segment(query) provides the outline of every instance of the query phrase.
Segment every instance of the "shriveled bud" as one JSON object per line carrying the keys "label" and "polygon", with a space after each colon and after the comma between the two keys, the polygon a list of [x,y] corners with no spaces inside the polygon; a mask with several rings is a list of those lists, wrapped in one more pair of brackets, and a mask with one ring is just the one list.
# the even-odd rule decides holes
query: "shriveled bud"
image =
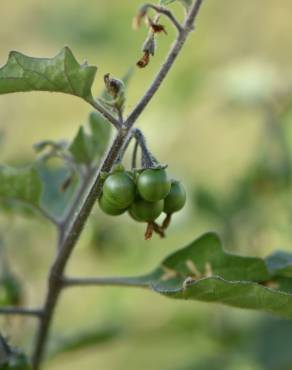
{"label": "shriveled bud", "polygon": [[147,5],[142,5],[144,6],[140,7],[136,15],[133,20],[133,28],[134,30],[138,30],[141,26],[142,21],[145,17],[147,13],[147,9],[148,9]]}
{"label": "shriveled bud", "polygon": [[111,106],[119,110],[123,110],[125,102],[125,86],[123,81],[115,78],[111,77],[109,73],[108,73],[104,75],[104,81],[106,89],[109,95],[113,96],[113,100],[112,102],[108,102]]}
{"label": "shriveled bud", "polygon": [[167,34],[167,32],[164,26],[160,24],[154,24],[150,26],[152,27],[151,28],[154,34],[155,33],[161,33],[163,32],[166,36]]}
{"label": "shriveled bud", "polygon": [[136,64],[139,68],[144,68],[148,65],[150,60],[150,56],[148,52],[145,52],[141,58]]}
{"label": "shriveled bud", "polygon": [[149,64],[151,55],[154,56],[156,48],[156,44],[154,34],[151,32],[148,36],[144,43],[142,48],[143,54],[143,55],[139,61],[137,62],[137,66],[140,68],[144,68]]}
{"label": "shriveled bud", "polygon": [[164,33],[167,35],[167,33],[164,25],[157,23],[158,19],[157,17],[157,21],[153,21],[149,16],[148,18],[148,24],[151,30],[154,34],[161,33],[163,32]]}
{"label": "shriveled bud", "polygon": [[124,92],[125,87],[123,81],[115,78],[110,77],[110,75],[108,72],[104,77],[105,86],[107,90],[108,93],[114,98],[115,98],[122,92]]}
{"label": "shriveled bud", "polygon": [[153,33],[150,33],[144,43],[142,49],[142,50],[145,54],[146,52],[150,55],[154,56],[155,55],[156,47],[156,43],[155,38]]}

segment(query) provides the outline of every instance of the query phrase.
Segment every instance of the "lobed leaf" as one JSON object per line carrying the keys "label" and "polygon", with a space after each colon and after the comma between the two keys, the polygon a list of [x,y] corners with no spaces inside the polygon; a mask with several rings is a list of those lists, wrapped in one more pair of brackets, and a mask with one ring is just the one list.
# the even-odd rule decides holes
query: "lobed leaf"
{"label": "lobed leaf", "polygon": [[[290,274],[292,266],[291,255],[279,253],[266,259],[251,257],[245,257],[229,253],[223,250],[222,245],[216,234],[208,233],[193,242],[188,246],[174,253],[165,259],[158,268],[148,275],[136,279],[140,285],[146,284],[151,286],[155,292],[170,298],[220,303],[235,307],[260,310],[288,318],[292,318],[292,278]],[[279,276],[283,271],[289,276]]]}
{"label": "lobed leaf", "polygon": [[7,62],[0,70],[0,94],[5,94],[9,93],[35,91],[39,91],[60,92],[77,96],[82,98],[87,101],[92,99],[91,89],[95,76],[97,68],[86,63],[80,65],[75,58],[71,50],[66,46],[53,58],[38,58],[30,57],[16,51],[11,51]]}

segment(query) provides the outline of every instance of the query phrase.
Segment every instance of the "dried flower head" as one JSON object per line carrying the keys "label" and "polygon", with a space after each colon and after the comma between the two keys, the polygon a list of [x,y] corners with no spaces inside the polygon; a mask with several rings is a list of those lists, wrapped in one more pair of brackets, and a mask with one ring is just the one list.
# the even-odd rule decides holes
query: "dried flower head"
{"label": "dried flower head", "polygon": [[149,27],[154,34],[163,33],[167,35],[167,32],[164,25],[158,23],[159,18],[158,17],[154,20],[153,20],[149,17],[147,17],[147,22]]}
{"label": "dried flower head", "polygon": [[150,56],[149,52],[144,52],[143,56],[141,58],[136,64],[139,68],[144,68],[148,65],[150,60]]}
{"label": "dried flower head", "polygon": [[108,93],[114,98],[116,98],[123,90],[124,92],[124,84],[121,80],[111,77],[109,73],[108,73],[104,75],[105,88],[106,87]]}

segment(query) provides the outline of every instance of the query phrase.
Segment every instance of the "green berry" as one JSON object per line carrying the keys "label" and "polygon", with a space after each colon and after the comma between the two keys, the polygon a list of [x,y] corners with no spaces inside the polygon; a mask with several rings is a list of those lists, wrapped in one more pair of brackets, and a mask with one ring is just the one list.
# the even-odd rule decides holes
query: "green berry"
{"label": "green berry", "polygon": [[149,202],[142,199],[137,199],[132,205],[129,212],[133,218],[138,220],[139,221],[143,221],[147,222],[154,221],[162,213],[164,204],[164,201],[162,200],[155,202]]}
{"label": "green berry", "polygon": [[182,209],[184,206],[186,202],[186,192],[182,184],[178,181],[172,181],[171,188],[171,189],[169,193],[164,200],[164,212],[167,214],[171,214],[176,212]]}
{"label": "green berry", "polygon": [[165,198],[169,192],[171,187],[171,182],[168,178],[166,171],[163,169],[145,169],[139,176],[137,182],[138,191],[141,197],[145,200],[149,202],[155,202],[161,200]]}

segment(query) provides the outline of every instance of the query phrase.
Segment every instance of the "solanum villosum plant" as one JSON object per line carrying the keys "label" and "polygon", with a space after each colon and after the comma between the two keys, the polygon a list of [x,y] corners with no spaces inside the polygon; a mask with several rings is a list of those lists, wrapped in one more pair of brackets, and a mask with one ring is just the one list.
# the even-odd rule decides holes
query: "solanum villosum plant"
{"label": "solanum villosum plant", "polygon": [[[257,309],[292,318],[292,255],[278,252],[264,259],[233,255],[225,252],[218,237],[212,233],[207,233],[163,260],[161,264],[147,275],[132,277],[92,277],[86,278],[70,277],[65,274],[67,263],[92,210],[93,206],[98,203],[100,208],[108,215],[115,217],[127,212],[134,222],[144,222],[146,226],[145,238],[150,239],[154,233],[164,238],[166,230],[170,225],[172,214],[179,211],[185,205],[186,197],[184,188],[178,179],[172,179],[166,165],[161,164],[150,151],[142,132],[133,126],[164,81],[188,38],[194,31],[202,0],[161,0],[159,5],[145,4],[140,7],[134,20],[134,26],[139,27],[145,22],[149,31],[142,49],[142,56],[137,62],[137,69],[147,67],[155,54],[156,39],[163,36],[168,32],[159,19],[166,18],[177,31],[177,35],[163,63],[146,92],[140,99],[133,110],[126,116],[126,87],[129,75],[120,80],[110,71],[104,77],[104,90],[96,99],[91,92],[96,73],[96,68],[85,63],[80,65],[69,48],[65,47],[52,59],[29,57],[14,51],[10,53],[7,63],[0,70],[0,94],[34,91],[48,91],[75,95],[93,107],[94,111],[90,113],[88,122],[90,130],[81,127],[72,142],[46,140],[35,145],[38,156],[32,165],[21,169],[4,165],[0,167],[0,195],[2,207],[22,207],[26,205],[40,213],[54,224],[58,233],[56,255],[49,272],[46,297],[42,307],[26,308],[21,306],[21,286],[5,263],[5,256],[1,253],[0,300],[0,313],[4,315],[23,315],[39,320],[31,361],[11,345],[0,334],[0,369],[40,369],[48,341],[49,331],[61,292],[65,288],[90,285],[110,285],[148,288],[169,298],[219,302],[236,307]],[[50,173],[46,164],[56,157],[64,163],[64,170],[61,182],[58,174]],[[168,6],[175,1],[181,2],[185,10],[185,19],[180,23]],[[123,168],[123,158],[133,140],[132,168]],[[109,144],[111,126],[116,131],[113,140]],[[161,224],[156,220],[163,212],[165,217]]]}

